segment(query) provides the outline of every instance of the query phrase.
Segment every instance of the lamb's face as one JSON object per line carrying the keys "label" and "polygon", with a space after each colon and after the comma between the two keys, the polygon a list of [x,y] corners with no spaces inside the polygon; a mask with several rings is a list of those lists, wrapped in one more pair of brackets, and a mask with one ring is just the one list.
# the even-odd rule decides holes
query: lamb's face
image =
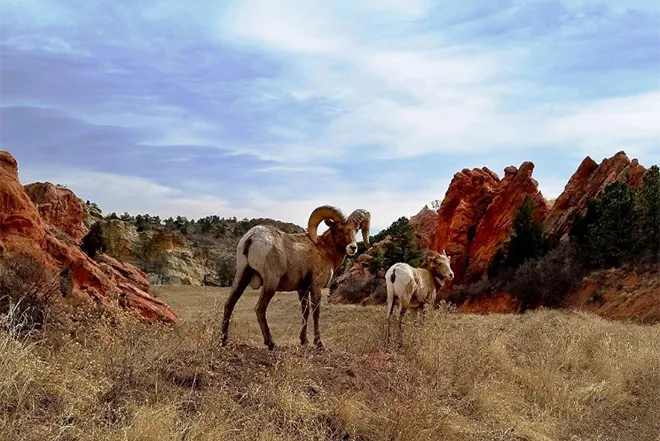
{"label": "lamb's face", "polygon": [[450,262],[450,258],[444,252],[441,254],[434,251],[430,251],[427,266],[429,271],[437,278],[444,283],[444,279],[453,280],[454,274],[451,268]]}

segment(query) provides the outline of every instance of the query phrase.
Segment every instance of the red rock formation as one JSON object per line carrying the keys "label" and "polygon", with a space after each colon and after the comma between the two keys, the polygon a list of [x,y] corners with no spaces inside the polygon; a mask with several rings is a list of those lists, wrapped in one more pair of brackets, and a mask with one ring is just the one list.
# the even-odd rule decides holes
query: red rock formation
{"label": "red rock formation", "polygon": [[438,251],[444,249],[452,258],[452,268],[456,276],[454,283],[475,281],[486,273],[489,265],[498,248],[506,243],[510,234],[513,216],[527,195],[535,202],[537,220],[543,221],[547,213],[547,203],[539,191],[537,181],[531,177],[534,166],[532,162],[525,162],[518,168],[511,166],[506,168],[504,178],[500,180],[495,173],[486,168],[469,170],[465,169],[455,174],[439,210],[434,249]]}
{"label": "red rock formation", "polygon": [[437,224],[438,215],[436,211],[426,208],[424,208],[417,214],[410,219],[410,223],[415,232],[418,249],[424,249],[430,248],[434,243],[435,231]]}
{"label": "red rock formation", "polygon": [[544,223],[544,229],[550,241],[558,241],[567,234],[576,218],[585,213],[589,202],[609,184],[616,181],[624,182],[636,187],[641,185],[643,176],[646,170],[636,159],[630,160],[622,150],[610,158],[606,158],[599,165],[588,156],[584,159],[565,187],[562,193],[554,203]]}
{"label": "red rock formation", "polygon": [[77,243],[86,235],[87,229],[84,223],[86,213],[82,203],[72,191],[62,186],[57,186],[49,182],[43,183],[38,182],[27,185],[24,187],[29,197],[37,207],[41,218],[49,225],[56,228],[69,236]]}
{"label": "red rock formation", "polygon": [[451,256],[455,280],[461,280],[469,263],[471,243],[476,233],[477,226],[495,196],[500,181],[498,175],[485,167],[480,169],[465,169],[455,174],[447,190],[438,213],[438,218],[433,249],[439,251],[446,250],[447,254]]}
{"label": "red rock formation", "polygon": [[[49,268],[60,269],[68,266],[72,270],[74,282],[74,295],[91,298],[110,308],[125,307],[137,309],[145,320],[160,320],[168,322],[177,322],[176,314],[161,300],[153,298],[148,294],[149,284],[146,274],[134,267],[105,256],[99,256],[100,263],[91,259],[78,248],[58,238],[58,231],[78,231],[63,223],[63,229],[52,227],[40,217],[38,210],[19,181],[16,161],[7,151],[0,151],[0,253],[7,256],[16,253],[28,253],[36,258]],[[55,216],[58,222],[64,221],[65,217]]]}
{"label": "red rock formation", "polygon": [[474,281],[486,274],[489,266],[498,248],[506,243],[511,233],[512,222],[516,212],[526,197],[530,197],[533,201],[535,206],[535,219],[542,223],[547,215],[548,209],[547,202],[538,189],[538,182],[531,176],[535,165],[530,162],[525,162],[518,168],[511,166],[506,168],[504,177],[500,182],[497,188],[497,193],[477,226],[475,235],[470,248],[470,264],[465,275],[466,281]]}

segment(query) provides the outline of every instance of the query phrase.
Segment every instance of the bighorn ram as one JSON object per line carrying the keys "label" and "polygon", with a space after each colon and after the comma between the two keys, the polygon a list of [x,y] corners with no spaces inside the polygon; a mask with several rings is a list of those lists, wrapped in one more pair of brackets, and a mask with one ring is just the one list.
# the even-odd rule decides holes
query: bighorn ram
{"label": "bighorn ram", "polygon": [[442,254],[429,250],[426,257],[425,268],[415,268],[405,263],[396,263],[391,266],[386,273],[387,299],[387,316],[388,320],[387,337],[388,343],[390,336],[390,320],[395,304],[399,306],[399,333],[402,343],[402,319],[407,309],[411,309],[416,317],[418,307],[424,314],[426,304],[434,305],[437,293],[444,284],[446,279],[453,280],[454,274],[450,265],[450,259],[443,249]]}
{"label": "bighorn ram", "polygon": [[[365,247],[369,247],[370,212],[362,209],[355,209],[347,218],[339,208],[327,204],[315,209],[310,215],[306,233],[286,234],[273,226],[259,225],[249,230],[239,241],[236,251],[236,259],[237,267],[230,295],[225,303],[221,337],[223,347],[227,341],[230,318],[235,305],[248,285],[255,289],[262,288],[255,310],[265,343],[271,350],[275,347],[266,318],[267,307],[276,291],[297,291],[302,309],[302,328],[300,334],[301,345],[307,344],[307,324],[309,313],[309,295],[311,291],[311,302],[314,324],[314,342],[317,347],[322,347],[319,325],[321,290],[329,284],[334,272],[342,263],[346,255],[355,255],[358,249],[356,238],[357,229],[361,230]],[[317,229],[322,220],[330,228],[318,237]]]}

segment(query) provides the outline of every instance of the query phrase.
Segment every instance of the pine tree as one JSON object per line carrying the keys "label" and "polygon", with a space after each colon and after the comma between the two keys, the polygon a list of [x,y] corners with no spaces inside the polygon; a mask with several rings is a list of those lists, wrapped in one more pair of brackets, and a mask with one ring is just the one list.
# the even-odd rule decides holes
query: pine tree
{"label": "pine tree", "polygon": [[541,257],[546,251],[546,243],[541,223],[534,220],[535,208],[533,200],[527,195],[516,213],[513,221],[511,234],[504,266],[516,268],[523,264],[527,260]]}
{"label": "pine tree", "polygon": [[639,236],[639,247],[642,254],[650,254],[654,262],[660,260],[660,168],[656,165],[650,167],[644,176],[643,185],[639,190],[637,194],[637,204],[641,226]]}

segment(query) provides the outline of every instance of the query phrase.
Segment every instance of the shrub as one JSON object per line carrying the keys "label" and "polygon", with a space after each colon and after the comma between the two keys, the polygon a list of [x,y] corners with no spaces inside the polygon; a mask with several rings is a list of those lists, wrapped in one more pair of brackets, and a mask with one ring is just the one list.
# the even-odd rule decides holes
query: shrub
{"label": "shrub", "polygon": [[229,257],[220,257],[216,263],[216,269],[218,282],[219,286],[227,287],[232,285],[235,271],[235,262],[233,258]]}
{"label": "shrub", "polygon": [[83,238],[81,244],[81,250],[87,254],[90,258],[94,258],[98,252],[104,252],[107,248],[107,243],[104,234],[103,226],[101,222],[97,220],[91,227],[88,233]]}
{"label": "shrub", "polygon": [[374,275],[378,274],[379,270],[386,268],[386,262],[385,257],[383,253],[380,249],[376,249],[370,254],[371,258],[366,261],[365,265],[370,272]]}
{"label": "shrub", "polygon": [[562,244],[541,258],[526,261],[515,272],[506,287],[507,291],[516,296],[519,301],[519,311],[523,312],[528,309],[541,306],[550,307],[559,307],[567,294],[576,286],[582,273],[578,258],[578,251],[576,247],[570,244]]}
{"label": "shrub", "polygon": [[68,289],[68,279],[60,280],[57,276],[51,274],[32,256],[25,254],[18,254],[6,259],[0,266],[0,315],[3,319],[0,323],[6,328],[14,331],[25,332],[41,329],[47,318],[48,307],[53,297],[62,289]]}

